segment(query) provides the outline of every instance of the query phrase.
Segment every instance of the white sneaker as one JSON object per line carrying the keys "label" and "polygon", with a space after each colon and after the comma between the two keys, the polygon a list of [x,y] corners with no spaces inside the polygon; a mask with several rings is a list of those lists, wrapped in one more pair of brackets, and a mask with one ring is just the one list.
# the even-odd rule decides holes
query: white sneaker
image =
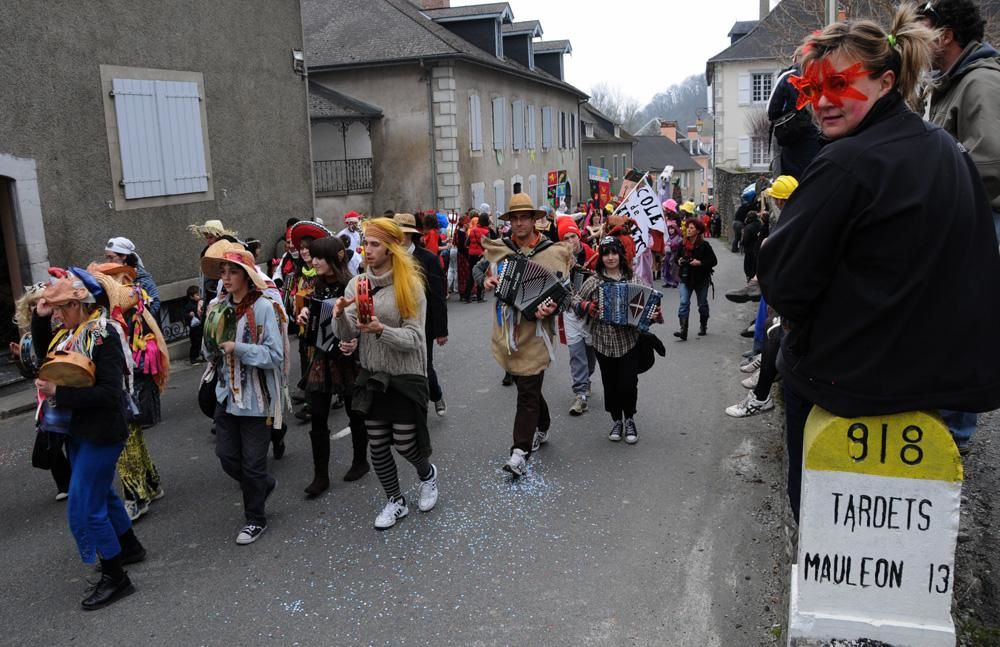
{"label": "white sneaker", "polygon": [[63,501],[67,499],[68,499],[68,493],[66,492],[58,492],[55,498],[56,501]]}
{"label": "white sneaker", "polygon": [[537,430],[533,436],[531,451],[534,452],[538,451],[540,447],[548,442],[548,431]]}
{"label": "white sneaker", "polygon": [[737,418],[748,417],[764,411],[770,410],[774,408],[773,398],[769,397],[764,401],[760,401],[756,399],[753,392],[750,392],[743,401],[735,405],[729,407],[724,411],[729,416]]}
{"label": "white sneaker", "polygon": [[761,355],[757,354],[749,361],[741,366],[740,370],[744,373],[752,373],[756,371],[760,368],[761,364]]}
{"label": "white sneaker", "polygon": [[420,482],[418,489],[418,509],[422,512],[427,512],[434,508],[438,499],[438,487],[437,480],[438,472],[435,465],[431,464],[432,472],[430,478]]}
{"label": "white sneaker", "polygon": [[375,529],[380,530],[384,530],[393,527],[397,520],[401,519],[408,515],[408,510],[404,501],[401,497],[399,500],[390,499],[377,517],[374,524]]}
{"label": "white sneaker", "polygon": [[516,477],[523,476],[526,471],[526,457],[527,453],[520,449],[514,448],[507,462],[502,468]]}
{"label": "white sneaker", "polygon": [[750,389],[754,389],[758,385],[760,372],[761,371],[757,370],[750,377],[743,379],[741,383],[745,388]]}
{"label": "white sneaker", "polygon": [[255,542],[266,529],[266,525],[248,524],[243,527],[243,528],[235,540],[238,545],[247,545]]}

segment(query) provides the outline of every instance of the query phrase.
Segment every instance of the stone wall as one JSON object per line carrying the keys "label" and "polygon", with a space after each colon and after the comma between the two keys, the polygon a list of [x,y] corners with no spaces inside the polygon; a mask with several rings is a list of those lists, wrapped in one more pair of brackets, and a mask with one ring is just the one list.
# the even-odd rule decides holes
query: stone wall
{"label": "stone wall", "polygon": [[746,186],[756,181],[760,174],[756,172],[737,172],[722,168],[715,168],[715,205],[722,219],[723,227],[722,236],[727,239],[731,236],[733,218],[741,202],[741,193]]}

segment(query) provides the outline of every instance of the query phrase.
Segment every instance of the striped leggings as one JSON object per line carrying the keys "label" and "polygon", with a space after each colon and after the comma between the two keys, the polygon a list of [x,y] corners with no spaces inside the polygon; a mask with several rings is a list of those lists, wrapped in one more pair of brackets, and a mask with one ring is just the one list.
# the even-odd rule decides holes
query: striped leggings
{"label": "striped leggings", "polygon": [[366,420],[365,424],[367,429],[372,465],[388,498],[393,499],[401,496],[401,492],[396,464],[390,448],[395,445],[397,452],[417,469],[418,477],[424,480],[430,477],[432,468],[428,458],[421,457],[416,437],[416,425],[408,423],[392,423],[381,420]]}

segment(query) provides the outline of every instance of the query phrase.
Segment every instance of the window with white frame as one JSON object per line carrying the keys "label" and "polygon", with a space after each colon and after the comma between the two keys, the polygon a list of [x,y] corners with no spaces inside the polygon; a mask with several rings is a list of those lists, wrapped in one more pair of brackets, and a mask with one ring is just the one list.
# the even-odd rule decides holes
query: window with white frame
{"label": "window with white frame", "polygon": [[751,101],[754,103],[766,103],[769,99],[772,91],[774,76],[772,72],[756,72],[751,74]]}
{"label": "window with white frame", "polygon": [[751,137],[751,166],[768,166],[770,163],[768,147],[768,141],[766,137]]}
{"label": "window with white frame", "polygon": [[501,214],[505,211],[505,184],[503,180],[497,180],[493,183],[494,195],[494,206],[493,204],[494,213]]}
{"label": "window with white frame", "polygon": [[529,104],[525,106],[526,145],[526,149],[533,150],[537,149],[536,130],[536,114],[533,106]]}
{"label": "window with white frame", "polygon": [[542,122],[542,146],[543,150],[549,150],[552,146],[552,110],[550,106],[543,106],[541,110]]}
{"label": "window with white frame", "polygon": [[485,201],[485,197],[486,184],[481,182],[471,184],[472,203],[476,209]]}
{"label": "window with white frame", "polygon": [[201,90],[201,73],[174,73],[175,76],[194,76],[192,80],[162,80],[151,78],[110,78],[110,93],[116,129],[117,150],[113,152],[113,167],[126,201],[155,197],[206,194],[210,191],[207,149],[208,145],[204,119],[204,102]]}
{"label": "window with white frame", "polygon": [[505,140],[506,130],[505,112],[506,103],[505,98],[501,96],[493,98],[492,103],[494,149],[498,151],[503,151],[506,146],[506,138]]}
{"label": "window with white frame", "polygon": [[590,138],[594,138],[594,124],[590,123],[584,122],[583,126],[584,128],[584,133],[585,137]]}
{"label": "window with white frame", "polygon": [[524,101],[517,100],[512,103],[512,149],[518,152],[524,148],[525,141],[525,124]]}
{"label": "window with white frame", "polygon": [[470,145],[472,151],[483,151],[482,130],[482,123],[481,102],[478,94],[472,94],[469,98],[469,115],[470,137]]}

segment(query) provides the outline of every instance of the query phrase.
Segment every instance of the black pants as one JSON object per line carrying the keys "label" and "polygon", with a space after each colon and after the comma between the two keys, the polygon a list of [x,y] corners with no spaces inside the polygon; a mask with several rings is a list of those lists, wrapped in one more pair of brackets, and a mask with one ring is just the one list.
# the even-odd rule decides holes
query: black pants
{"label": "black pants", "polygon": [[[333,397],[333,393],[310,392],[308,401],[310,406],[311,416],[310,440],[312,447],[314,466],[324,471],[328,470],[330,455],[330,432],[327,421]],[[343,395],[344,408],[348,415],[353,451],[352,464],[361,466],[367,462],[367,433],[363,414],[355,412],[352,407],[352,398],[350,392]]]}
{"label": "black pants", "polygon": [[732,232],[731,251],[734,252],[738,252],[740,247],[743,227],[745,223],[741,221],[734,221],[732,226],[733,234]]}
{"label": "black pants", "polygon": [[551,420],[546,402],[542,393],[544,371],[536,375],[526,376],[512,376],[517,389],[516,411],[513,430],[513,447],[530,454],[533,437],[536,430],[547,431],[551,424]]}
{"label": "black pants", "polygon": [[597,352],[597,359],[600,369],[604,393],[605,409],[615,421],[633,417],[636,411],[637,399],[638,376],[637,353],[635,347],[627,353],[621,357],[610,357]]}
{"label": "black pants", "polygon": [[67,434],[44,432],[37,432],[43,434],[45,438],[39,437],[37,441],[45,443],[45,450],[49,463],[49,469],[56,484],[58,493],[68,493],[71,476],[71,466],[67,456],[67,450],[66,446],[68,439]]}
{"label": "black pants", "polygon": [[189,329],[189,338],[190,344],[189,355],[189,359],[192,363],[196,361],[201,357],[201,353],[203,334],[203,327],[199,325],[197,326],[191,326]]}
{"label": "black pants", "polygon": [[433,363],[433,351],[435,344],[435,339],[428,336],[426,339],[426,351],[427,373],[430,400],[435,403],[443,398],[443,392],[438,379]]}
{"label": "black pants", "polygon": [[776,330],[766,336],[764,349],[761,356],[761,363],[757,386],[754,390],[754,397],[759,401],[764,401],[769,397],[771,388],[777,377],[776,361],[783,336],[783,332],[780,325]]}
{"label": "black pants", "polygon": [[461,295],[462,299],[468,300],[470,299],[473,286],[475,284],[477,299],[482,299],[483,295],[483,284],[479,283],[474,280],[472,271],[482,258],[481,254],[478,256],[469,254],[469,260],[470,272],[466,287],[465,293]]}
{"label": "black pants", "polygon": [[801,487],[804,429],[807,418],[812,408],[813,404],[791,389],[786,381],[784,385],[784,395],[786,411],[786,447],[788,460],[787,481],[787,490],[794,517],[798,523],[801,494]]}
{"label": "black pants", "polygon": [[270,490],[274,487],[275,479],[267,473],[267,454],[271,438],[271,433],[264,417],[253,417],[235,416],[225,412],[225,404],[218,404],[215,412],[216,438],[216,453],[224,471],[241,485],[246,522],[261,525],[266,525],[265,501]]}

